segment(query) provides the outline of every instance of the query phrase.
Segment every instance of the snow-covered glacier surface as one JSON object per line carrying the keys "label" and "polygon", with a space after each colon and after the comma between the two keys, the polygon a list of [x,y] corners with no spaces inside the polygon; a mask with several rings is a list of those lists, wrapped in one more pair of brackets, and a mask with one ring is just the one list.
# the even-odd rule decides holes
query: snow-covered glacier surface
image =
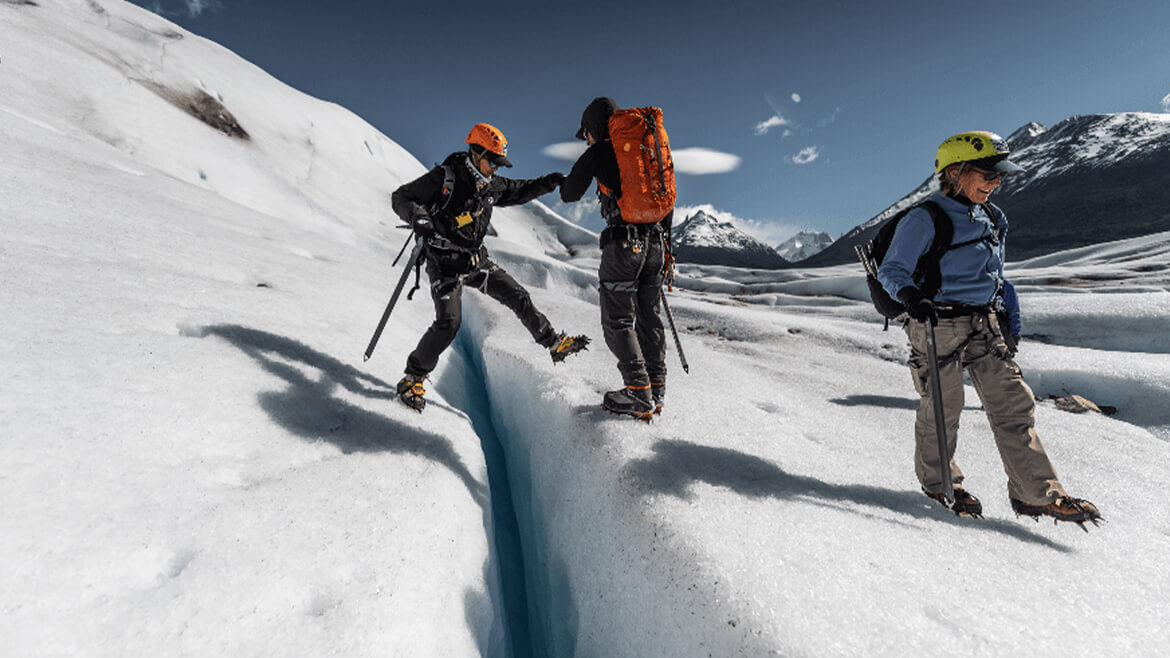
{"label": "snow-covered glacier surface", "polygon": [[[289,89],[225,50],[124,2],[40,0],[35,4],[0,3],[5,80],[0,102],[0,296],[5,312],[0,339],[0,635],[13,655],[681,656],[921,655],[943,646],[964,654],[1005,655],[1046,650],[1069,655],[1152,654],[1169,639],[1162,614],[1170,520],[1159,500],[1170,451],[1167,234],[1084,248],[1013,265],[1026,313],[1021,366],[1039,396],[1037,427],[1068,490],[1098,503],[1108,522],[1090,531],[1015,518],[1008,507],[1001,464],[973,389],[968,388],[958,457],[987,518],[957,519],[918,493],[911,462],[914,397],[899,331],[881,332],[857,267],[765,272],[684,265],[671,303],[691,373],[679,369],[672,345],[666,412],[650,426],[610,416],[598,408],[602,393],[620,383],[598,326],[596,238],[538,204],[500,211],[489,249],[560,329],[594,337],[593,348],[556,367],[503,307],[467,291],[463,331],[428,383],[430,406],[419,416],[392,399],[401,365],[433,314],[425,296],[399,305],[371,361],[360,356],[401,268],[389,266],[403,239],[387,206],[388,192],[423,171],[419,161],[352,114]],[[1047,396],[1071,393],[1118,408],[1113,417],[1059,412]],[[161,89],[218,100],[233,122],[195,116]]]}

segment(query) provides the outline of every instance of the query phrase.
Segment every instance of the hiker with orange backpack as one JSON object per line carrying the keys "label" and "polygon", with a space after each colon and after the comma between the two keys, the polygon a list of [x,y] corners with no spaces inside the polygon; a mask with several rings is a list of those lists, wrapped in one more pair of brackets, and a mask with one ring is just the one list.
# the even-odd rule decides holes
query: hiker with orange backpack
{"label": "hiker with orange backpack", "polygon": [[576,137],[587,141],[588,149],[577,159],[560,188],[563,202],[579,201],[595,178],[602,213],[607,225],[600,235],[601,259],[599,270],[601,321],[606,344],[617,359],[624,387],[604,394],[602,406],[609,412],[648,421],[663,408],[667,370],[665,363],[666,346],[664,328],[658,311],[667,260],[675,197],[674,175],[668,140],[662,127],[661,110],[651,107],[620,110],[612,98],[598,97],[584,110]]}
{"label": "hiker with orange backpack", "polygon": [[507,140],[497,128],[481,122],[473,127],[465,141],[469,145],[466,151],[455,152],[423,176],[398,188],[391,196],[393,210],[411,227],[422,246],[436,317],[406,361],[405,375],[396,387],[401,402],[420,413],[425,406],[423,379],[435,368],[440,355],[453,341],[461,324],[461,298],[464,286],[478,289],[513,311],[537,343],[548,349],[554,364],[586,348],[590,340],[585,336],[571,336],[555,331],[547,318],[534,306],[528,292],[502,268],[490,260],[483,242],[490,225],[493,207],[523,204],[556,189],[565,176],[556,172],[532,180],[515,180],[496,175],[497,168],[513,166],[507,156]]}

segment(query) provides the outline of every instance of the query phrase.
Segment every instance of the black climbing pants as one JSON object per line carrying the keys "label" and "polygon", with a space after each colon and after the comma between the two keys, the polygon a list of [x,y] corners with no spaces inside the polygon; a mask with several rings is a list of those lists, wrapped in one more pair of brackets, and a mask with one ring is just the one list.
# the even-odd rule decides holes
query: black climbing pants
{"label": "black climbing pants", "polygon": [[666,373],[665,359],[666,353],[665,334],[659,311],[663,282],[664,247],[661,230],[658,225],[617,225],[602,232],[602,253],[599,271],[601,320],[605,343],[617,358],[624,385],[641,388],[653,383],[665,383]]}
{"label": "black climbing pants", "polygon": [[505,271],[489,259],[480,260],[477,268],[464,275],[451,275],[440,270],[433,260],[427,259],[427,272],[436,313],[435,320],[420,339],[416,349],[408,356],[405,374],[424,377],[436,367],[439,357],[453,341],[461,324],[461,299],[464,286],[480,290],[513,311],[536,342],[548,348],[555,342],[556,333],[547,318],[535,308],[528,292]]}

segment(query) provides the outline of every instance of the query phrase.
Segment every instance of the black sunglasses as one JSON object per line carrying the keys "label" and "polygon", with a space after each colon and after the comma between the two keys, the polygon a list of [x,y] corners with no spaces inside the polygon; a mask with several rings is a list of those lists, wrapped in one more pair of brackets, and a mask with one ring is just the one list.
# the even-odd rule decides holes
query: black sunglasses
{"label": "black sunglasses", "polygon": [[989,182],[1002,180],[1005,176],[1005,172],[995,172],[983,170],[975,167],[971,167],[971,170],[981,175],[982,175],[984,181]]}

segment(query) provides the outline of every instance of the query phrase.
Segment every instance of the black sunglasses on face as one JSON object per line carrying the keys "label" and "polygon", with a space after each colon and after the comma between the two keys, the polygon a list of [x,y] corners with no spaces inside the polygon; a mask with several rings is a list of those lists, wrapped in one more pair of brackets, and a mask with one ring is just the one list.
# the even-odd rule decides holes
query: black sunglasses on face
{"label": "black sunglasses on face", "polygon": [[1006,174],[1003,172],[996,172],[988,171],[973,167],[971,167],[971,170],[981,175],[986,182],[999,181],[1003,179]]}

